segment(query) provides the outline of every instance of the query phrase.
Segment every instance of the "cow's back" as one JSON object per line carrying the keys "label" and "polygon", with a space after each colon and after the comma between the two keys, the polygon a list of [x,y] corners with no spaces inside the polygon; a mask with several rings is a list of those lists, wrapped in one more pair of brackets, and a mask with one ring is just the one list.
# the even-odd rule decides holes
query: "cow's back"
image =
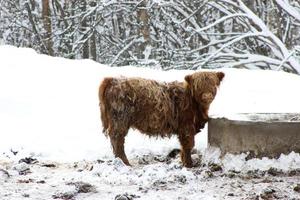
{"label": "cow's back", "polygon": [[135,128],[148,135],[170,136],[175,130],[174,124],[177,124],[175,117],[175,105],[168,92],[168,88],[167,84],[152,80],[137,78],[113,78],[110,82],[105,91],[105,96],[106,106],[110,115],[114,122],[118,123],[121,119],[125,123],[127,123],[129,127]]}

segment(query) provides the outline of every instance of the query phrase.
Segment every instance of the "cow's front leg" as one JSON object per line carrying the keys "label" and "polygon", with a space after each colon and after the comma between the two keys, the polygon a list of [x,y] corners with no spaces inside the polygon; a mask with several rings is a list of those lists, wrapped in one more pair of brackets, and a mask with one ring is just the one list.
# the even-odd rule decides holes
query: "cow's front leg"
{"label": "cow's front leg", "polygon": [[183,165],[184,166],[188,168],[189,168],[193,167],[193,163],[191,157],[191,149],[186,148],[182,148],[181,151],[181,158]]}
{"label": "cow's front leg", "polygon": [[184,166],[189,168],[193,167],[193,164],[191,156],[191,151],[194,146],[194,136],[193,132],[190,132],[190,134],[185,132],[181,132],[183,133],[179,134],[179,139],[181,146],[181,159]]}

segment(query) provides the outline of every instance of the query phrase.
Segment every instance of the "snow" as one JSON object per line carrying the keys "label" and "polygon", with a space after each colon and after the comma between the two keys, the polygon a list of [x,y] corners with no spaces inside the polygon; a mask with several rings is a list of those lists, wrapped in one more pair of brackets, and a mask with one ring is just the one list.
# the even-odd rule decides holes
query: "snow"
{"label": "snow", "polygon": [[241,171],[260,170],[264,171],[269,169],[273,167],[274,168],[286,171],[299,169],[300,165],[300,158],[299,153],[292,152],[288,155],[281,154],[281,156],[277,159],[271,159],[264,157],[261,159],[254,158],[247,161],[246,158],[248,154],[244,153],[238,155],[226,154],[222,160],[220,158],[221,153],[219,149],[215,148],[208,148],[204,154],[203,160],[207,163],[218,163],[223,165],[223,170],[227,172],[230,171]]}
{"label": "snow", "polygon": [[[299,123],[300,119],[300,114],[298,113],[234,113],[236,114],[227,115],[226,118],[230,120],[245,121],[260,122],[269,123],[280,122]],[[212,117],[216,118],[219,116],[213,116]]]}
{"label": "snow", "polygon": [[[129,67],[109,67],[87,60],[70,60],[37,54],[33,50],[8,46],[0,46],[0,170],[0,199],[49,199],[70,191],[75,199],[112,199],[118,194],[128,193],[134,199],[237,199],[250,198],[264,194],[264,190],[272,188],[276,190],[278,195],[286,194],[290,198],[299,198],[299,194],[293,191],[293,185],[299,182],[299,175],[275,177],[263,176],[250,181],[247,172],[256,170],[265,171],[273,168],[289,173],[300,169],[300,154],[292,152],[288,155],[281,155],[279,159],[246,159],[247,154],[235,155],[226,155],[221,159],[219,149],[207,148],[207,126],[197,135],[195,148],[199,154],[192,155],[194,160],[202,160],[202,167],[190,169],[182,168],[179,156],[167,163],[165,156],[175,148],[180,148],[176,138],[166,139],[157,139],[144,136],[131,129],[126,139],[125,150],[133,167],[126,166],[118,159],[114,159],[109,141],[101,132],[101,127],[98,97],[98,87],[104,76],[136,76],[163,81],[183,80],[185,75],[194,72],[187,70],[179,70],[161,71],[156,69]],[[300,84],[300,76],[276,71],[229,69],[221,69],[226,75],[210,110],[210,117],[237,117],[241,113],[300,113],[300,96],[297,92]],[[96,191],[85,194],[75,187],[86,181],[96,187]],[[211,163],[222,165],[222,172],[213,172],[210,168]],[[23,158],[37,158],[37,163],[18,162]],[[232,171],[238,172],[240,177],[233,179],[228,177]],[[53,168],[48,167],[44,164],[54,164]],[[266,178],[272,181],[267,183]]]}

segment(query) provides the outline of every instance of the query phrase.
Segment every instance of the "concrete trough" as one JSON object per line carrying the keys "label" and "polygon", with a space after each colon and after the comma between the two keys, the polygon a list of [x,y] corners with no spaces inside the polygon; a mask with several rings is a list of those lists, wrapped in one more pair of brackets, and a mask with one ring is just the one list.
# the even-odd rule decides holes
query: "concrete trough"
{"label": "concrete trough", "polygon": [[255,157],[267,157],[276,158],[280,156],[280,154],[287,154],[292,151],[300,153],[300,113],[243,113],[235,115],[232,117],[224,118],[212,117],[208,123],[208,140],[209,146],[218,147],[221,151],[223,156],[227,153],[240,154],[238,153],[248,152]]}

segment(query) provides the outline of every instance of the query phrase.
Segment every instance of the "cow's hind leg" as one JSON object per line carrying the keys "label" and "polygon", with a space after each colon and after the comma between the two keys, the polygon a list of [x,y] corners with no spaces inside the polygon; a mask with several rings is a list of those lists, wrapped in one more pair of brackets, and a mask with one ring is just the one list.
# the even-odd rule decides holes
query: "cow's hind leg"
{"label": "cow's hind leg", "polygon": [[125,137],[127,134],[128,130],[124,131],[111,131],[109,134],[110,139],[113,150],[114,155],[122,160],[126,165],[130,165],[130,164],[125,153],[124,149]]}

